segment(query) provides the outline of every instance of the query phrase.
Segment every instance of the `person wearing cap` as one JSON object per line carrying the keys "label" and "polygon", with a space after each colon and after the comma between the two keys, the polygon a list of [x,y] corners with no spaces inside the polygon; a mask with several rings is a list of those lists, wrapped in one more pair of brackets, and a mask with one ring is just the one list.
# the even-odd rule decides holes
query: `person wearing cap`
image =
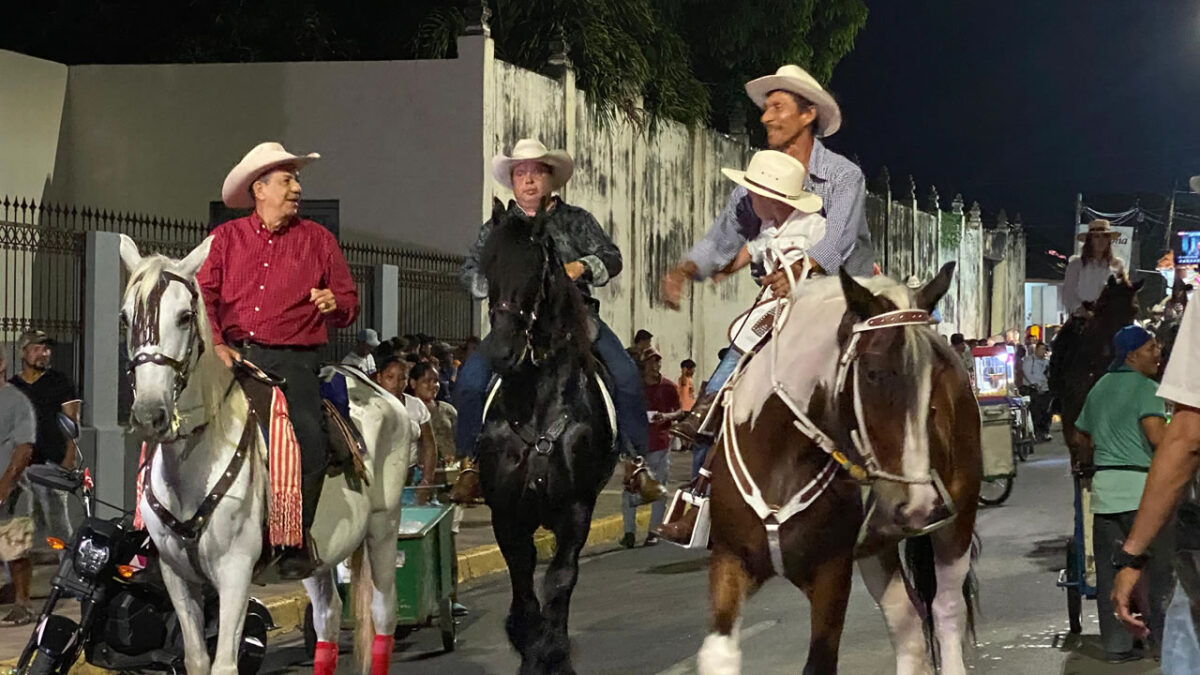
{"label": "person wearing cap", "polygon": [[328,329],[350,327],[359,313],[359,303],[353,279],[336,238],[320,224],[300,217],[300,169],[319,158],[319,154],[293,155],[277,143],[269,142],[253,147],[226,177],[221,196],[227,207],[250,209],[250,214],[215,227],[210,253],[196,276],[211,323],[215,352],[229,368],[243,357],[260,367],[286,379],[285,394],[301,457],[304,546],[285,550],[277,568],[282,579],[307,578],[317,560],[308,533],[315,514],[327,465],[327,445],[317,376],[321,361],[319,350],[327,341]]}
{"label": "person wearing cap", "polygon": [[[567,275],[576,285],[594,316],[598,329],[594,349],[611,375],[614,387],[613,398],[619,434],[632,449],[633,455],[647,452],[648,428],[638,367],[623,346],[620,340],[597,314],[599,302],[592,297],[591,288],[605,285],[622,271],[623,263],[621,252],[592,214],[582,208],[568,204],[554,192],[566,184],[573,172],[574,164],[569,154],[561,150],[548,150],[539,140],[526,138],[516,142],[510,157],[500,153],[492,159],[492,176],[499,184],[513,192],[514,200],[509,203],[508,213],[529,219],[545,208],[547,231],[555,244]],[[464,465],[451,495],[456,501],[473,502],[480,498],[481,490],[474,460],[476,439],[482,428],[486,389],[493,373],[484,349],[477,349],[460,367],[455,384],[454,404],[459,413],[455,450]],[[487,279],[480,268],[480,257],[493,226],[490,219],[482,225],[462,267],[460,278],[473,297],[482,300],[488,297]]]}
{"label": "person wearing cap", "polygon": [[376,331],[368,328],[360,331],[357,335],[357,343],[355,349],[341,360],[341,364],[354,366],[369,376],[374,374],[376,370],[376,362],[374,356],[374,350],[380,346],[381,342]]}
{"label": "person wearing cap", "polygon": [[[1107,372],[1090,391],[1076,424],[1082,440],[1078,469],[1085,476],[1092,474],[1093,547],[1096,566],[1098,612],[1102,641],[1109,663],[1118,663],[1137,659],[1132,637],[1122,626],[1116,615],[1110,596],[1117,570],[1110,561],[1130,532],[1146,483],[1147,474],[1155,448],[1161,444],[1166,426],[1166,404],[1156,393],[1157,386],[1153,379],[1159,368],[1160,348],[1154,337],[1140,326],[1130,325],[1119,330],[1114,338],[1115,357]],[[1151,546],[1153,554],[1147,570],[1150,605],[1147,616],[1154,645],[1162,645],[1164,614],[1172,587],[1168,542],[1161,536]]]}
{"label": "person wearing cap", "polygon": [[[18,344],[18,352],[21,357],[21,369],[9,381],[28,398],[34,407],[37,423],[37,434],[32,463],[56,463],[68,468],[74,468],[77,456],[74,438],[69,438],[60,425],[58,418],[60,413],[69,417],[77,430],[79,423],[81,400],[70,377],[50,366],[54,343],[44,331],[34,330],[23,333]],[[34,522],[38,530],[64,540],[70,540],[73,530],[68,511],[68,493],[39,485],[32,485]]]}
{"label": "person wearing cap", "polygon": [[[676,385],[662,375],[662,354],[652,346],[648,346],[641,354],[640,367],[650,429],[648,452],[643,456],[644,463],[658,483],[666,483],[669,473],[671,436],[669,432],[670,423],[681,415],[681,403]],[[625,548],[633,548],[636,540],[636,510],[641,501],[640,495],[627,489],[622,491],[622,510],[624,533],[621,543]],[[662,523],[666,502],[660,499],[655,501],[651,508],[650,523]],[[644,546],[654,546],[660,541],[652,526],[644,542]]]}
{"label": "person wearing cap", "polygon": [[37,428],[35,411],[30,401],[17,387],[6,384],[7,361],[0,351],[0,472],[0,538],[0,563],[7,564],[13,585],[15,600],[12,610],[0,620],[2,626],[28,625],[36,618],[31,606],[32,562],[28,556],[33,546],[35,526],[32,518],[28,516],[29,496],[17,485],[26,467],[33,462]]}

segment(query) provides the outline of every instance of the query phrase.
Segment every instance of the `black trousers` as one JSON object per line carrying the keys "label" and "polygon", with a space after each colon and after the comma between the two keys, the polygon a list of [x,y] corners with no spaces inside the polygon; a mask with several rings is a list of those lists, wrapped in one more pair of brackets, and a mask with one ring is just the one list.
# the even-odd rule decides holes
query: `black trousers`
{"label": "black trousers", "polygon": [[1047,391],[1039,392],[1035,392],[1031,395],[1030,411],[1035,431],[1038,435],[1049,435],[1052,419],[1051,407],[1053,396]]}
{"label": "black trousers", "polygon": [[312,524],[328,464],[327,439],[318,378],[321,358],[315,348],[268,347],[250,344],[240,350],[244,358],[274,375],[284,378],[286,382],[283,388],[296,438],[300,447],[303,500],[303,523],[306,529]]}
{"label": "black trousers", "polygon": [[[1093,515],[1093,549],[1095,560],[1097,583],[1097,607],[1102,643],[1106,652],[1113,654],[1133,650],[1133,637],[1115,616],[1110,596],[1116,574],[1111,564],[1111,557],[1128,536],[1137,512],[1129,512]],[[1161,647],[1166,609],[1174,588],[1171,553],[1174,548],[1173,525],[1169,525],[1152,541],[1148,550],[1150,559],[1142,575],[1147,584],[1150,603],[1145,619],[1154,644]]]}

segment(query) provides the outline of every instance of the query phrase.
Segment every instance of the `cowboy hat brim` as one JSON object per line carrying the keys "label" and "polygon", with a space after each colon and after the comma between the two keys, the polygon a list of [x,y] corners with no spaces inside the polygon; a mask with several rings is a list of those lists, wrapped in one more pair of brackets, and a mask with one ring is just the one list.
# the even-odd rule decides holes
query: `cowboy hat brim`
{"label": "cowboy hat brim", "polygon": [[771,91],[781,90],[790,92],[800,96],[813,103],[817,108],[817,124],[816,135],[823,138],[831,136],[839,130],[842,118],[840,108],[831,94],[813,83],[791,76],[774,74],[755,79],[745,85],[745,92],[760,109],[765,107],[765,102]]}
{"label": "cowboy hat brim", "polygon": [[230,208],[248,209],[254,207],[253,199],[249,192],[249,188],[256,179],[268,171],[284,165],[293,165],[299,169],[319,159],[320,153],[310,153],[306,155],[295,155],[286,152],[271,151],[255,155],[249,162],[245,159],[233,168],[227,176],[222,187],[222,202]]}
{"label": "cowboy hat brim", "polygon": [[1086,241],[1088,236],[1107,236],[1112,239],[1116,239],[1120,237],[1120,233],[1110,230],[1105,230],[1103,231],[1091,231],[1077,234],[1076,239],[1081,242]]}
{"label": "cowboy hat brim", "polygon": [[722,173],[732,181],[750,191],[765,197],[787,204],[799,211],[806,213],[815,213],[820,211],[823,205],[822,198],[818,195],[808,192],[802,192],[797,198],[791,198],[747,180],[745,171],[722,168]]}
{"label": "cowboy hat brim", "polygon": [[499,154],[492,158],[492,175],[497,182],[510,190],[513,189],[511,171],[514,164],[526,161],[536,161],[548,165],[551,170],[551,189],[555,190],[566,184],[573,174],[574,163],[569,154],[561,150],[551,150],[540,156],[515,158]]}

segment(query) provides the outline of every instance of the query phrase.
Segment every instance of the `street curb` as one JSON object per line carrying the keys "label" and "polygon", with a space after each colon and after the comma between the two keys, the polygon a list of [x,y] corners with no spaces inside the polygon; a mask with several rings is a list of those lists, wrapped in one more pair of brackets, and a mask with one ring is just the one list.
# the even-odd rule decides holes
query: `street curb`
{"label": "street curb", "polygon": [[[310,601],[303,588],[290,592],[282,593],[259,599],[269,611],[276,627],[269,635],[276,636],[300,630],[303,625],[305,610]],[[498,545],[492,544],[469,549],[458,554],[458,580],[460,584],[501,572],[507,569]],[[623,518],[618,514],[593,520],[585,550],[614,546],[624,533]],[[539,530],[533,538],[539,561],[548,559],[554,554],[554,536],[550,531]],[[116,675],[116,671],[105,670],[88,665],[81,660],[70,671],[72,675]],[[639,529],[647,528],[650,516],[649,508],[639,508],[636,519]],[[0,672],[14,668],[18,658],[0,660]]]}

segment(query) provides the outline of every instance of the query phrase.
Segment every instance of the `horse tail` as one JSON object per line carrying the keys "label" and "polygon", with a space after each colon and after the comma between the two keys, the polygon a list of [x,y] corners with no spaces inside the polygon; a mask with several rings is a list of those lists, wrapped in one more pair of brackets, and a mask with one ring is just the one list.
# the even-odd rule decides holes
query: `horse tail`
{"label": "horse tail", "polygon": [[979,589],[978,578],[975,569],[981,550],[981,542],[977,533],[973,533],[970,551],[970,563],[967,574],[963,583],[963,592],[967,614],[967,633],[970,637],[973,644],[977,642],[975,621],[978,613],[979,595]]}
{"label": "horse tail", "polygon": [[367,541],[366,538],[353,553],[351,559],[351,585],[350,594],[355,619],[354,638],[354,651],[360,673],[370,673],[372,669],[372,646],[375,634],[372,606],[374,595],[374,588],[370,558],[366,551]]}
{"label": "horse tail", "polygon": [[933,663],[938,663],[938,646],[934,629],[932,607],[937,588],[934,551],[932,539],[929,534],[907,539],[904,543],[904,565],[906,586],[909,590],[910,597],[922,620],[926,642]]}

